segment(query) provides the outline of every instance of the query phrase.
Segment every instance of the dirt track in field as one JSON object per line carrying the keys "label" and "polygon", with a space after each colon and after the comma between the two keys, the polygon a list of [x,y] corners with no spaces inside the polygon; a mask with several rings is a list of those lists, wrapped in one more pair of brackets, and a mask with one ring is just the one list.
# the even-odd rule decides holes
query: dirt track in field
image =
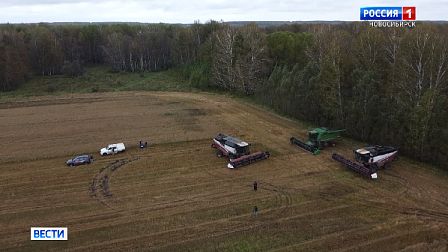
{"label": "dirt track in field", "polygon": [[[292,136],[302,140],[306,139],[306,129],[296,123],[254,107],[219,96],[182,93],[122,92],[56,96],[4,100],[0,101],[0,148],[3,152],[0,158],[0,251],[109,251],[113,250],[128,251],[418,251],[446,251],[448,243],[448,176],[422,168],[403,159],[393,163],[391,171],[380,170],[376,180],[371,180],[349,170],[331,159],[332,151],[352,159],[352,149],[360,147],[349,141],[342,141],[337,147],[326,149],[321,154],[313,156],[290,144],[288,139]],[[226,168],[226,158],[217,158],[214,149],[210,148],[211,140],[220,131],[252,143],[252,151],[267,150],[272,153],[269,159],[233,170]],[[68,227],[69,240],[65,242],[30,242],[30,227],[48,227]],[[99,156],[100,148],[115,142],[124,142],[127,148],[125,153],[104,157]],[[83,154],[94,155],[94,164],[70,168],[64,165],[68,158]],[[139,141],[148,141],[150,147],[139,149]],[[259,213],[256,218],[253,214],[253,205],[258,205]],[[254,181],[258,182],[258,191],[254,192],[251,185]]]}

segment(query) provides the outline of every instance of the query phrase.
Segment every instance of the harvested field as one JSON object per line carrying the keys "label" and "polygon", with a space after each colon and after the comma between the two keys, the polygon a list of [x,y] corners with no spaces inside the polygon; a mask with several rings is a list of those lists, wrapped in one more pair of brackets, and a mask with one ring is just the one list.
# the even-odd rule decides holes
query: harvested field
{"label": "harvested field", "polygon": [[[330,158],[333,151],[352,159],[352,149],[361,146],[350,141],[343,141],[336,147],[323,150],[321,154],[314,156],[290,144],[288,139],[292,136],[302,140],[306,139],[306,129],[297,123],[248,105],[219,96],[200,94],[144,92],[120,92],[67,95],[1,100],[0,105],[1,158],[0,198],[0,251],[7,251],[315,251],[447,251],[448,241],[448,176],[440,171],[433,171],[403,159],[393,163],[391,170],[380,170],[375,181],[353,172]],[[233,170],[226,168],[226,158],[217,158],[214,149],[210,148],[211,140],[220,131],[252,143],[252,151],[270,150],[271,158]],[[30,241],[30,227],[68,227],[68,241]],[[104,158],[99,155],[100,148],[115,142],[125,142],[126,152]],[[70,167],[64,164],[69,159],[82,154],[94,155],[94,164]],[[149,148],[139,148],[139,141],[148,141]],[[258,191],[254,193],[252,186],[253,181],[258,181]],[[253,214],[253,206],[258,205],[258,217]]]}

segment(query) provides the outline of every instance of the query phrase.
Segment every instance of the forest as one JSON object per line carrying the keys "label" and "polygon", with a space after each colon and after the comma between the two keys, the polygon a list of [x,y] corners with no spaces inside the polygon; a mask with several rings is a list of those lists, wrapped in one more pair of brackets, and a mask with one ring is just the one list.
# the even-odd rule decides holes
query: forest
{"label": "forest", "polygon": [[133,25],[123,24],[69,25],[49,26],[44,23],[21,25],[4,24],[0,26],[0,87],[3,92],[19,89],[28,80],[34,76],[63,75],[73,78],[83,75],[85,66],[106,65],[114,72],[151,72],[177,69],[182,72],[188,84],[204,90],[217,87],[239,95],[250,96],[259,103],[285,115],[305,121],[313,125],[347,129],[347,136],[368,144],[391,145],[399,148],[400,154],[448,169],[448,75],[448,24],[417,23],[415,28],[371,28],[368,22],[354,22],[338,24],[290,24],[262,27],[252,23],[241,26],[233,26],[223,22],[209,21],[205,23],[196,22],[188,26],[160,24]]}

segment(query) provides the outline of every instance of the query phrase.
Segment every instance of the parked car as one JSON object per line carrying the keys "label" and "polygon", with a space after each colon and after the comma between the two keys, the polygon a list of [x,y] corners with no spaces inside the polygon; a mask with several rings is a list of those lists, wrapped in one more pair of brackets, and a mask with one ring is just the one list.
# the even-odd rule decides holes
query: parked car
{"label": "parked car", "polygon": [[103,148],[100,150],[100,154],[101,156],[105,155],[114,154],[121,152],[123,152],[125,151],[125,147],[123,143],[118,143],[116,144],[111,144],[106,147],[107,148]]}
{"label": "parked car", "polygon": [[67,165],[71,166],[75,166],[80,165],[90,164],[90,157],[87,155],[81,155],[83,156],[78,156],[73,159],[69,159],[67,162]]}

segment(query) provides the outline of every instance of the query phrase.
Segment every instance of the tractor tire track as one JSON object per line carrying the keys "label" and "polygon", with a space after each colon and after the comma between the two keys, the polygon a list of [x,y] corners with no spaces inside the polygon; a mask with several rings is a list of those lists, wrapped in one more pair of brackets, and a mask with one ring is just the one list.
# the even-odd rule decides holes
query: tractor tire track
{"label": "tractor tire track", "polygon": [[409,208],[409,209],[402,211],[399,212],[405,215],[410,215],[426,217],[444,222],[448,222],[448,213],[421,209],[417,208]]}
{"label": "tractor tire track", "polygon": [[401,191],[397,192],[396,192],[398,196],[402,196],[408,193],[410,193],[409,192],[411,188],[411,184],[408,180],[397,174],[389,171],[384,171],[384,174],[393,178],[395,178],[395,182],[396,182],[401,185],[403,189]]}
{"label": "tractor tire track", "polygon": [[261,181],[260,183],[263,185],[263,190],[266,190],[272,193],[274,196],[276,203],[275,207],[279,209],[278,210],[274,215],[274,213],[270,214],[273,215],[274,219],[276,219],[287,216],[288,210],[290,206],[293,202],[292,198],[289,192],[283,188],[273,185],[273,184]]}
{"label": "tractor tire track", "polygon": [[[114,196],[111,192],[109,184],[110,179],[114,172],[123,166],[127,164],[141,158],[137,157],[137,158],[127,159],[119,159],[114,161],[110,163],[106,166],[100,169],[98,174],[93,177],[92,182],[89,187],[90,194],[93,198],[97,199],[100,203],[109,208],[114,209],[110,204],[106,202],[106,199]],[[100,194],[98,187],[103,188]]]}
{"label": "tractor tire track", "polygon": [[[274,208],[278,208],[281,209],[274,212],[276,213],[270,213],[265,217],[272,217],[273,219],[277,218],[284,217],[287,213],[289,206],[293,203],[292,198],[289,192],[283,188],[277,186],[271,183],[262,181],[258,181],[259,189],[269,191],[273,195],[275,202]],[[232,177],[228,174],[223,172],[218,172],[215,170],[211,171],[204,166],[201,166],[202,170],[209,175],[215,178],[219,178],[221,181],[223,178],[226,180],[230,179],[235,180],[239,180],[246,184],[248,180],[245,176],[240,176],[236,178]],[[241,189],[246,189],[248,186],[240,186]]]}

